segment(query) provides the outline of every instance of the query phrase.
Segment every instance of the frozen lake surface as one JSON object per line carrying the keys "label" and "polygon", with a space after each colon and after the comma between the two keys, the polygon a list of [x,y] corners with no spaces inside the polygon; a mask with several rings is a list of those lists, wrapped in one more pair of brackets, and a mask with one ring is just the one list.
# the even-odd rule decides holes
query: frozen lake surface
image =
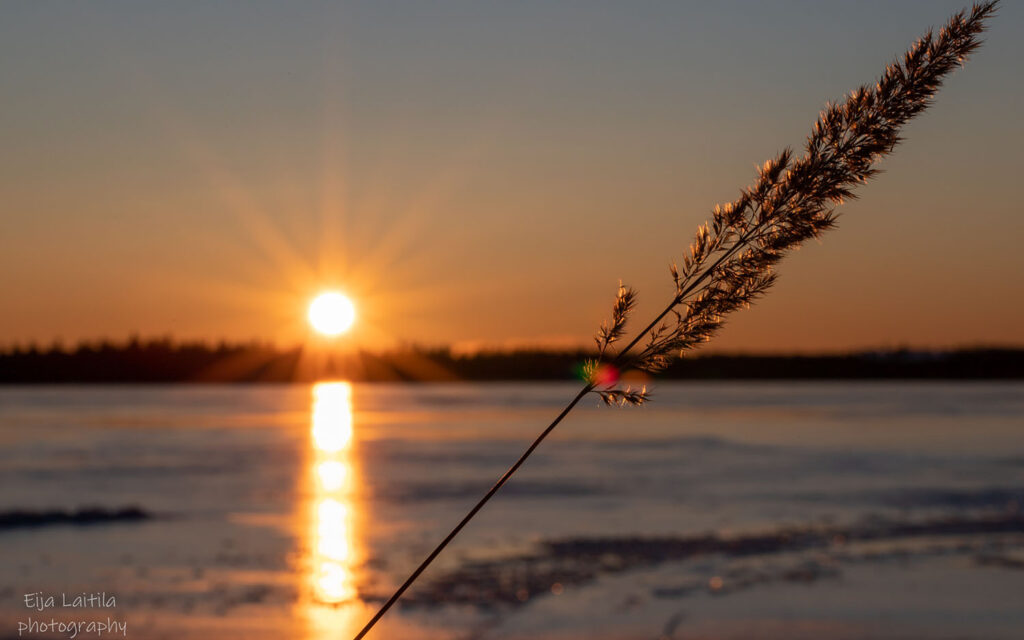
{"label": "frozen lake surface", "polygon": [[[659,383],[649,407],[613,410],[585,400],[412,589],[407,604],[390,612],[371,637],[412,639],[640,638],[1020,638],[1024,612],[1024,383],[860,383]],[[333,385],[306,386],[0,387],[0,511],[73,513],[85,507],[140,508],[148,517],[141,520],[25,525],[13,517],[0,531],[0,638],[16,638],[25,622],[122,621],[130,638],[348,638],[575,393],[573,384]],[[61,607],[61,598],[87,593],[116,597],[114,606]],[[25,594],[56,595],[53,606],[26,606]],[[19,637],[69,637],[67,633],[28,633]]]}

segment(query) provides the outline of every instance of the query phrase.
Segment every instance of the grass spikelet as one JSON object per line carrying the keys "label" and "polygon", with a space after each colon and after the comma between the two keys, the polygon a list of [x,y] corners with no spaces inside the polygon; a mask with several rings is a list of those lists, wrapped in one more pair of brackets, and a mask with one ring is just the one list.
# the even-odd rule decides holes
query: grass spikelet
{"label": "grass spikelet", "polygon": [[898,145],[903,124],[928,107],[946,76],[979,47],[986,20],[993,15],[997,2],[991,0],[955,14],[937,34],[929,31],[898,60],[889,65],[875,84],[854,89],[842,103],[827,104],[815,123],[799,158],[787,148],[761,166],[754,184],[741,191],[736,201],[714,208],[710,224],[701,225],[679,264],[670,267],[676,291],[662,312],[621,349],[613,353],[613,346],[624,338],[627,322],[636,304],[636,292],[620,284],[610,319],[597,332],[598,357],[583,366],[586,384],[508,470],[421,563],[354,638],[361,640],[451,541],[507,481],[560,422],[588,393],[596,393],[609,405],[638,405],[648,400],[647,390],[619,386],[619,373],[631,369],[657,372],[697,345],[710,339],[721,327],[727,314],[749,305],[767,291],[775,281],[774,265],[790,250],[836,226],[835,208],[854,195],[854,188],[877,174],[876,165]]}
{"label": "grass spikelet", "polygon": [[[947,75],[978,47],[985,20],[994,13],[996,2],[986,2],[954,15],[937,35],[929,31],[898,60],[889,65],[876,83],[853,90],[842,103],[828,103],[815,124],[799,158],[788,148],[763,164],[753,185],[741,191],[736,201],[714,207],[710,224],[701,224],[683,257],[681,270],[674,262],[670,269],[676,292],[660,315],[614,355],[607,353],[608,341],[598,355],[620,371],[635,369],[656,373],[694,347],[712,338],[732,311],[749,306],[772,286],[776,278],[773,268],[785,254],[837,225],[835,208],[855,195],[854,189],[878,173],[877,164],[900,143],[900,128],[929,105]],[[625,390],[591,382],[592,390],[607,401],[609,392],[618,399]],[[621,307],[617,302],[613,312],[617,327],[626,327]],[[603,326],[598,335],[599,345],[606,330]]]}

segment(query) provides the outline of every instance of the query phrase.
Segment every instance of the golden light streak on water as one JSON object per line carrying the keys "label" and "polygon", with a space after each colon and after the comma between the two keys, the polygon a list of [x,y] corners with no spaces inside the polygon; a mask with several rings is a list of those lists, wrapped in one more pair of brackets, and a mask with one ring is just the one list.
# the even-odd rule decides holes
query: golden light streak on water
{"label": "golden light streak on water", "polygon": [[346,382],[332,382],[330,383],[317,383],[313,388],[312,431],[315,447],[318,452],[324,454],[337,454],[344,451],[350,445],[352,433],[351,385]]}
{"label": "golden light streak on water", "polygon": [[308,595],[305,607],[310,639],[341,637],[355,630],[366,615],[365,606],[359,599],[356,583],[356,568],[360,559],[358,541],[356,493],[356,475],[354,471],[352,391],[348,382],[330,382],[313,385],[312,396],[308,476],[312,487],[310,507],[307,511],[310,523],[307,529],[310,563],[305,588]]}
{"label": "golden light streak on water", "polygon": [[[314,385],[312,390],[305,484],[308,490],[300,524],[305,543],[305,567],[300,588],[301,595],[297,615],[305,620],[306,633],[304,640],[328,640],[352,638],[376,611],[377,602],[364,602],[360,597],[360,588],[372,588],[371,571],[364,566],[367,554],[366,531],[371,525],[368,513],[360,496],[363,490],[360,463],[360,439],[352,399],[352,385],[346,382],[327,382]],[[434,633],[395,614],[378,626],[378,637],[414,640],[436,637]]]}
{"label": "golden light streak on water", "polygon": [[349,453],[352,437],[351,385],[346,382],[317,383],[313,388],[312,423],[314,494],[314,523],[312,535],[313,573],[312,582],[316,601],[326,604],[341,604],[356,597],[353,570],[353,514],[349,504],[352,494],[349,478],[351,462]]}

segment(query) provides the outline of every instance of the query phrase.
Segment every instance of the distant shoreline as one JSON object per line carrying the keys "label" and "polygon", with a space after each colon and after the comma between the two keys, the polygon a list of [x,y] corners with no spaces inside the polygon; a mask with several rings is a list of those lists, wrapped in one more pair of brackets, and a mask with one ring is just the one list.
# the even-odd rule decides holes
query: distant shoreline
{"label": "distant shoreline", "polygon": [[[581,350],[541,350],[483,351],[473,354],[455,354],[446,348],[407,348],[384,352],[359,351],[332,355],[316,351],[255,344],[233,345],[177,344],[168,340],[134,341],[118,344],[81,345],[71,350],[27,348],[0,352],[0,384],[273,383],[308,382],[334,377],[360,382],[517,381],[573,380],[580,364],[594,354]],[[706,354],[681,359],[656,377],[660,379],[706,380],[1024,380],[1024,347],[990,347],[939,351],[910,350],[906,349],[808,355]]]}

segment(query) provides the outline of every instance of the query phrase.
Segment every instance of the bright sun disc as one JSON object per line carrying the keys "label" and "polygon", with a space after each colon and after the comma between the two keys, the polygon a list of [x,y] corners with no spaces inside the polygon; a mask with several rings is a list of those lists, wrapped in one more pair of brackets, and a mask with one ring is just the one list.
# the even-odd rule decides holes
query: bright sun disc
{"label": "bright sun disc", "polygon": [[316,331],[329,336],[338,335],[348,330],[355,321],[355,308],[350,299],[341,293],[329,292],[320,295],[313,300],[309,307],[308,318],[310,323]]}

